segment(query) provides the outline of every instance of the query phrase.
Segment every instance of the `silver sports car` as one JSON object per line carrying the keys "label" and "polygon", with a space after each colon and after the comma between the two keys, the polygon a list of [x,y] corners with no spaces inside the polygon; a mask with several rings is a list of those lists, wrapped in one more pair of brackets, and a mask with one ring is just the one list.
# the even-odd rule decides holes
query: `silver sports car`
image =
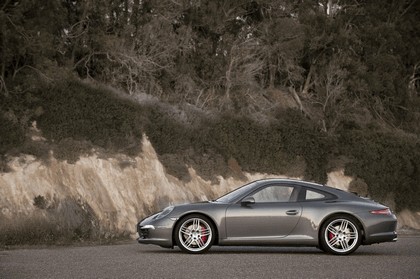
{"label": "silver sports car", "polygon": [[227,246],[314,246],[326,252],[339,255],[346,255],[352,253],[361,245],[366,245],[383,242],[392,242],[398,240],[396,231],[397,221],[396,217],[388,207],[357,195],[334,188],[304,181],[284,179],[266,179],[252,182],[241,187],[213,201],[188,204],[167,207],[162,211],[144,219],[136,225],[139,236],[138,242],[144,244],[153,244],[168,248],[172,248],[176,245],[182,250],[189,253],[202,253],[208,250],[212,245]]}

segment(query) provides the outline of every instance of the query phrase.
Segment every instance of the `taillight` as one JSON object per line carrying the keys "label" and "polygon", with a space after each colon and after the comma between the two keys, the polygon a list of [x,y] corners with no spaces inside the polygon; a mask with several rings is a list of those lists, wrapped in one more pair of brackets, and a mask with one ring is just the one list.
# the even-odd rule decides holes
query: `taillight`
{"label": "taillight", "polygon": [[380,215],[390,215],[392,214],[389,208],[384,208],[386,209],[374,210],[370,211],[371,214]]}

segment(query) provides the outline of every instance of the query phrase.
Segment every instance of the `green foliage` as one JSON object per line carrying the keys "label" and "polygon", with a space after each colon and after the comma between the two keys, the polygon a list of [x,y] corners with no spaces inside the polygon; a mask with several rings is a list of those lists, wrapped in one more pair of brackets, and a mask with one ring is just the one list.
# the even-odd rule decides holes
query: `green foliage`
{"label": "green foliage", "polygon": [[17,123],[4,115],[7,112],[0,111],[0,125],[0,154],[3,154],[10,150],[19,146],[24,142],[25,136],[24,138],[25,133],[21,126]]}
{"label": "green foliage", "polygon": [[26,141],[26,131],[28,127],[28,121],[30,117],[31,112],[28,108],[27,98],[20,96],[8,96],[0,95],[0,166],[2,159],[2,155],[6,155],[5,154],[20,148]]}
{"label": "green foliage", "polygon": [[[70,154],[74,154],[74,152],[87,152],[91,147],[95,146],[100,147],[112,152],[124,152],[130,154],[137,154],[140,148],[144,122],[142,116],[142,111],[140,107],[128,101],[122,100],[108,90],[83,83],[79,81],[68,81],[62,83],[53,85],[45,88],[36,94],[38,100],[34,106],[42,106],[43,114],[35,120],[37,120],[38,126],[51,141],[65,147]],[[75,148],[73,140],[80,142],[79,148]]]}
{"label": "green foliage", "polygon": [[44,196],[40,195],[39,195],[34,198],[33,206],[34,205],[36,207],[40,209],[46,209],[48,204],[47,203],[47,202]]}
{"label": "green foliage", "polygon": [[224,159],[224,165],[231,158],[235,158],[244,171],[257,172],[278,173],[287,172],[291,164],[303,157],[307,167],[303,172],[306,178],[326,183],[326,166],[328,151],[328,144],[323,136],[308,119],[303,118],[301,114],[294,110],[278,111],[276,118],[267,124],[262,124],[248,117],[228,114],[212,119],[205,120],[196,128],[180,124],[175,120],[163,117],[157,117],[154,111],[151,126],[146,132],[156,150],[160,154],[176,154],[188,162],[185,153],[192,148],[194,152],[202,155],[207,154],[220,154]]}
{"label": "green foliage", "polygon": [[34,197],[34,210],[30,216],[25,215],[19,216],[15,216],[12,220],[1,216],[0,239],[0,247],[4,246],[17,245],[55,244],[59,243],[64,244],[68,244],[77,241],[93,241],[106,239],[104,234],[103,236],[98,225],[98,220],[93,211],[87,204],[83,204],[72,199],[68,199],[60,201],[52,201],[41,195]]}
{"label": "green foliage", "polygon": [[[169,0],[155,1],[100,1],[96,0],[78,1],[50,1],[40,4],[30,0],[20,1],[9,0],[0,8],[0,90],[12,92],[19,76],[24,80],[27,76],[23,72],[30,72],[38,78],[54,79],[59,67],[85,78],[92,78],[133,94],[144,92],[178,103],[184,101],[196,104],[204,99],[204,105],[219,105],[221,101],[207,101],[225,94],[226,100],[237,102],[234,107],[239,110],[255,98],[244,98],[249,90],[257,92],[269,86],[291,86],[311,93],[309,101],[325,107],[316,117],[323,121],[326,130],[332,131],[353,106],[361,106],[388,123],[396,125],[409,121],[409,125],[401,126],[409,132],[415,124],[411,120],[416,107],[411,105],[410,90],[418,97],[419,32],[418,15],[419,3],[415,1],[390,1],[386,3],[369,2],[356,4],[352,1],[324,1],[322,8],[316,0],[303,2],[266,0],[210,1],[185,1],[178,3]],[[327,15],[327,3],[332,3],[331,12]],[[334,76],[334,69],[342,70]],[[409,91],[409,82],[415,84]]]}
{"label": "green foliage", "polygon": [[403,133],[397,134],[372,130],[356,130],[354,131],[345,131],[340,137],[340,148],[343,154],[353,159],[346,167],[347,174],[362,178],[369,186],[369,191],[374,198],[382,201],[386,199],[389,194],[394,195],[397,209],[410,208],[415,210],[419,210],[420,190],[419,184],[420,178],[420,140],[416,137],[405,135]]}
{"label": "green foliage", "polygon": [[0,54],[2,58],[0,62],[0,78],[12,80],[21,69],[30,68],[36,70],[44,69],[50,65],[52,61],[56,61],[60,55],[58,53],[62,43],[59,39],[64,23],[64,19],[66,15],[65,11],[59,1],[47,1],[40,3],[28,0],[20,1],[10,0],[1,5],[0,16]]}
{"label": "green foliage", "polygon": [[159,107],[151,107],[149,111],[148,117],[149,121],[146,130],[147,135],[151,140],[155,146],[156,151],[160,154],[171,153],[175,153],[174,151],[178,150],[182,152],[188,149],[191,145],[191,139],[192,129],[187,126],[180,123],[178,119],[172,115],[165,112]]}

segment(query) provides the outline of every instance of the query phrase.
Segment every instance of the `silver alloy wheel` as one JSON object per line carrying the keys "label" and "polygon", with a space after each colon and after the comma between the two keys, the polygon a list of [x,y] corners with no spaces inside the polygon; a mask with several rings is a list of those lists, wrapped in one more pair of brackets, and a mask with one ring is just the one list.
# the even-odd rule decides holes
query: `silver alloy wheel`
{"label": "silver alloy wheel", "polygon": [[329,222],[324,231],[324,240],[327,247],[330,251],[336,254],[348,254],[356,250],[360,243],[359,238],[359,231],[356,225],[350,220],[346,218],[333,219],[333,220]]}
{"label": "silver alloy wheel", "polygon": [[201,217],[192,217],[192,216],[181,223],[178,230],[178,243],[180,248],[188,252],[195,253],[199,253],[209,249],[213,241],[213,231],[208,221],[205,220]]}

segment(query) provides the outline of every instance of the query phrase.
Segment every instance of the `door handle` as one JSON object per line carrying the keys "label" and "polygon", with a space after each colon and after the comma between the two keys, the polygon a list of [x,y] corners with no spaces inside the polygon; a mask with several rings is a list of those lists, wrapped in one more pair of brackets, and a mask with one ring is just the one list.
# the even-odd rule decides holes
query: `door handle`
{"label": "door handle", "polygon": [[287,213],[285,214],[290,215],[296,215],[300,212],[297,210],[289,210],[285,212]]}

